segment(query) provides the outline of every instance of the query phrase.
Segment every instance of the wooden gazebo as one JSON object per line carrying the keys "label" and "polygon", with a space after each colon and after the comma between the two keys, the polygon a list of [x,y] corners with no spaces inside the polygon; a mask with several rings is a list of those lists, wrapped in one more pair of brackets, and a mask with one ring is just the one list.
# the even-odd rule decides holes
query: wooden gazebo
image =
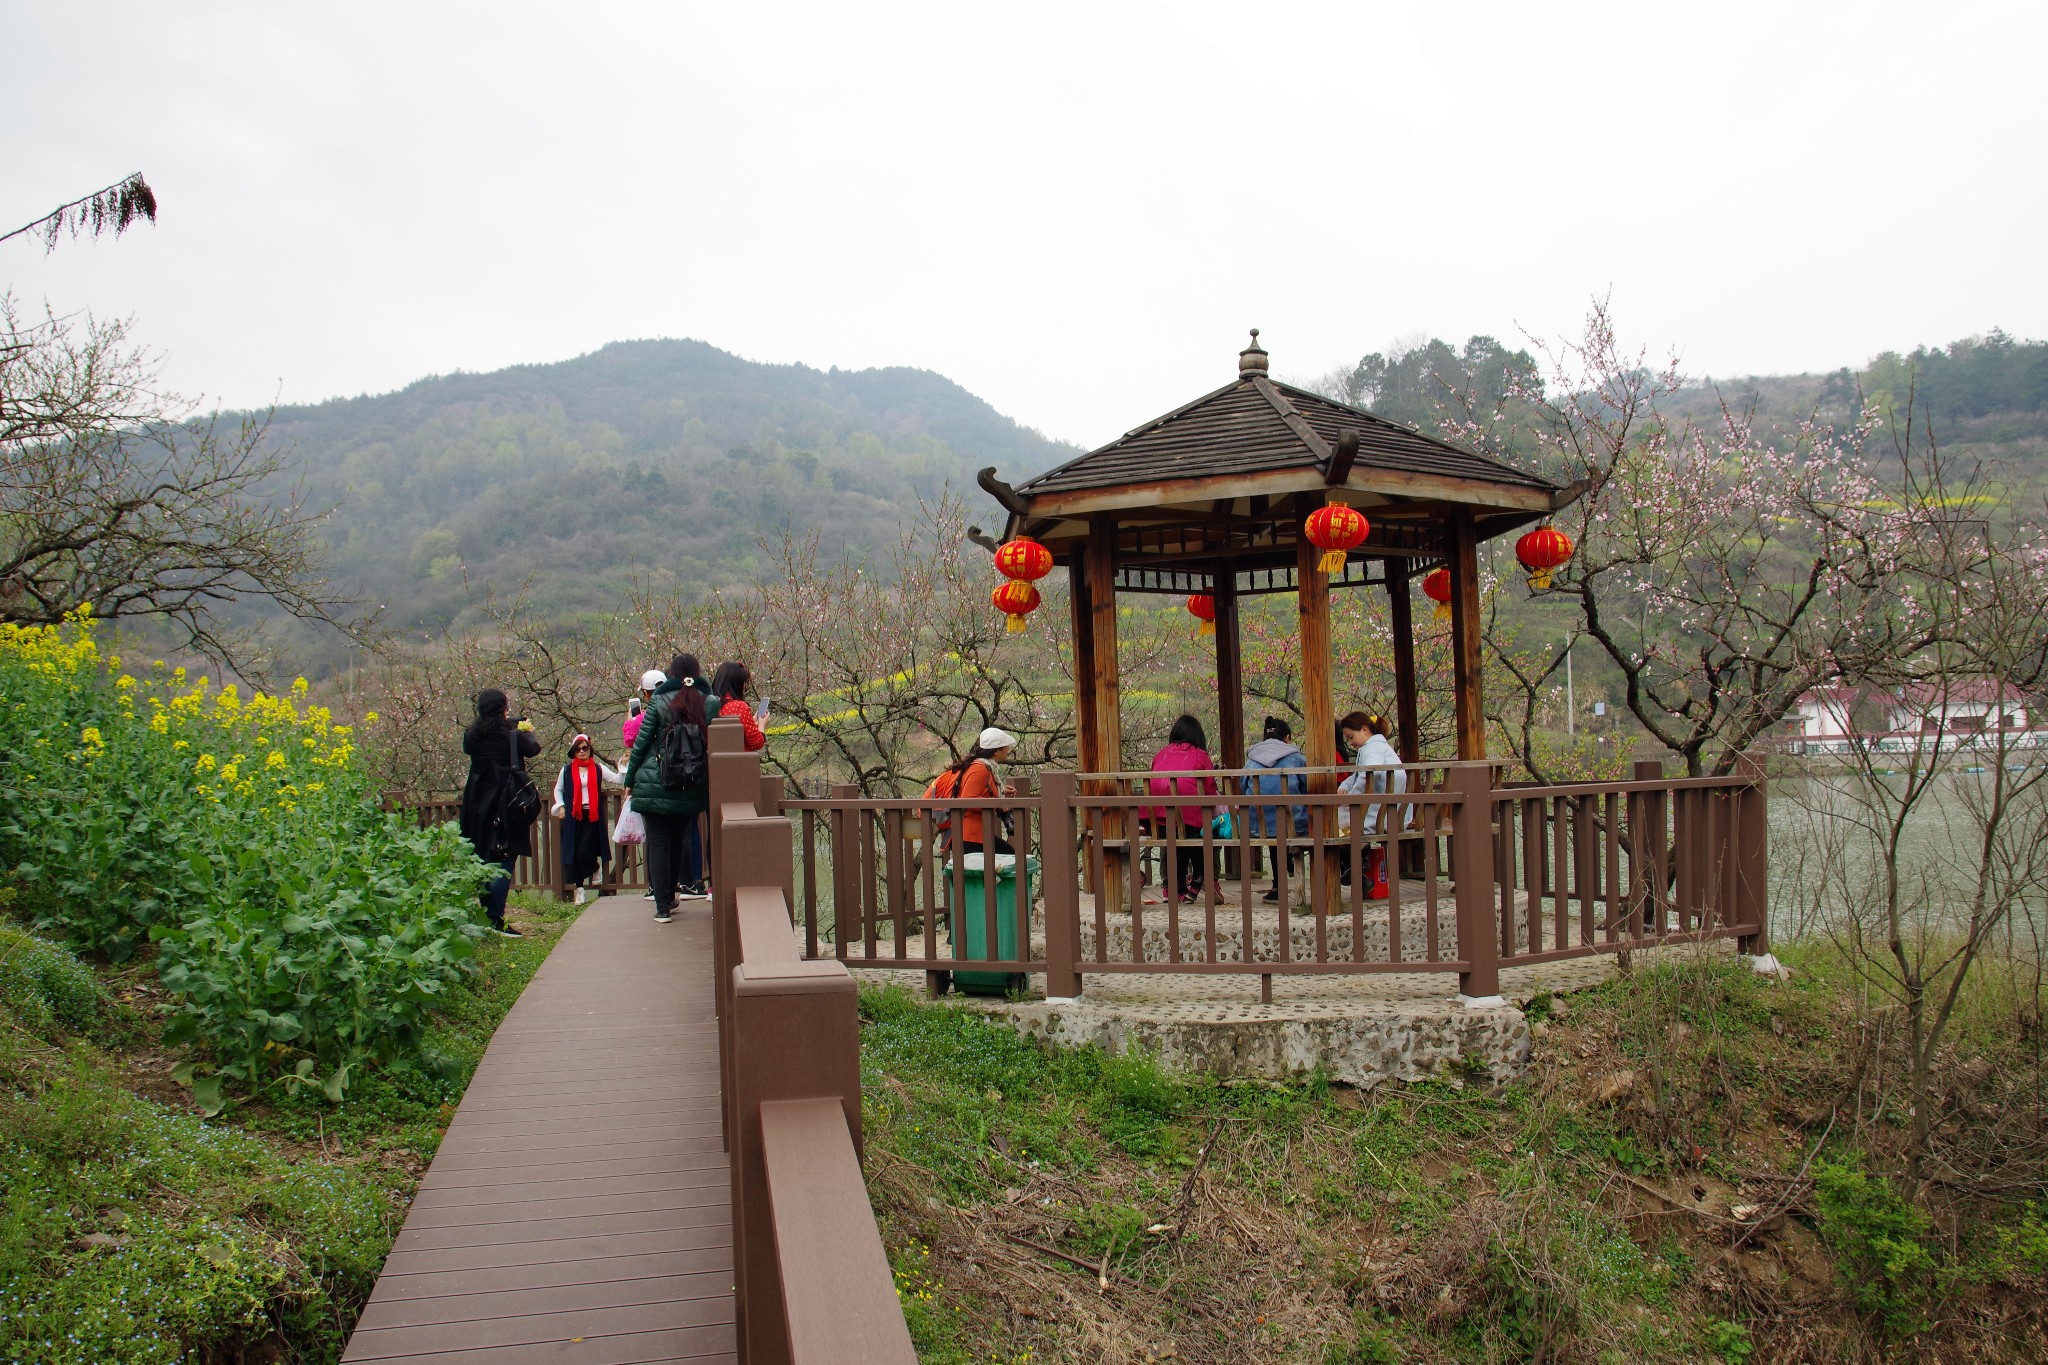
{"label": "wooden gazebo", "polygon": [[[1484,759],[1477,545],[1551,515],[1576,495],[1549,480],[1271,378],[1255,328],[1234,381],[1014,489],[986,469],[980,482],[1010,512],[1005,539],[1025,534],[1040,540],[1070,572],[1076,653],[1075,676],[1080,767],[1087,772],[1122,768],[1116,593],[1209,594],[1214,598],[1220,741],[1224,768],[1241,766],[1245,750],[1238,602],[1246,596],[1293,592],[1298,602],[1305,755],[1312,769],[1335,763],[1329,594],[1332,590],[1377,585],[1389,591],[1395,663],[1397,737],[1404,761],[1419,760],[1410,579],[1443,563],[1450,571],[1457,758]],[[1334,577],[1316,568],[1320,552],[1303,533],[1307,515],[1334,500],[1365,514],[1370,533]]]}

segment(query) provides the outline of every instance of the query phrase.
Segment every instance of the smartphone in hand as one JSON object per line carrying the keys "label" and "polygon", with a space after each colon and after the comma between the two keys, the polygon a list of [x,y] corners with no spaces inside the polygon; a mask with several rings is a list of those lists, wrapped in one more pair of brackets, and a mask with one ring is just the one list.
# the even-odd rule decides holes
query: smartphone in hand
{"label": "smartphone in hand", "polygon": [[758,724],[765,724],[769,715],[769,697],[764,691],[758,698],[755,709],[755,717]]}

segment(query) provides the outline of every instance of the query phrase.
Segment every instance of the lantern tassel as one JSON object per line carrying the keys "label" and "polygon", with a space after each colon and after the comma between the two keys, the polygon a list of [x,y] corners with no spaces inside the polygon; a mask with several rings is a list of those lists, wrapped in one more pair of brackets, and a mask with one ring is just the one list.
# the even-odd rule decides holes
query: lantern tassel
{"label": "lantern tassel", "polygon": [[1436,603],[1433,612],[1433,620],[1439,624],[1450,621],[1452,615],[1452,610],[1449,603]]}
{"label": "lantern tassel", "polygon": [[1540,591],[1549,589],[1552,584],[1552,575],[1549,568],[1535,570],[1531,573],[1529,581],[1532,589]]}
{"label": "lantern tassel", "polygon": [[1024,633],[1027,629],[1027,621],[1025,616],[1018,614],[1008,614],[1006,628],[1007,632],[1013,634]]}
{"label": "lantern tassel", "polygon": [[1198,635],[1204,637],[1215,635],[1215,625],[1213,621],[1205,620],[1200,622],[1198,629]]}
{"label": "lantern tassel", "polygon": [[1325,574],[1335,574],[1343,569],[1346,559],[1346,552],[1338,549],[1324,551],[1318,563],[1318,569]]}

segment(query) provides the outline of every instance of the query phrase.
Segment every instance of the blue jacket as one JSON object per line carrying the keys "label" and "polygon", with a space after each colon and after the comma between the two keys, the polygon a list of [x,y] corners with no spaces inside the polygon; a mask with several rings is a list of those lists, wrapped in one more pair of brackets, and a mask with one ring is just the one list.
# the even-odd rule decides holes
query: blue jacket
{"label": "blue jacket", "polygon": [[[1285,740],[1263,739],[1246,753],[1245,767],[1269,770],[1257,776],[1243,778],[1246,795],[1278,796],[1288,794],[1306,794],[1306,778],[1300,773],[1289,775],[1285,770],[1307,768],[1306,759],[1300,748]],[[1250,808],[1250,825],[1256,837],[1274,837],[1278,828],[1277,807],[1268,805]],[[1292,805],[1293,835],[1306,836],[1309,826],[1307,805]]]}

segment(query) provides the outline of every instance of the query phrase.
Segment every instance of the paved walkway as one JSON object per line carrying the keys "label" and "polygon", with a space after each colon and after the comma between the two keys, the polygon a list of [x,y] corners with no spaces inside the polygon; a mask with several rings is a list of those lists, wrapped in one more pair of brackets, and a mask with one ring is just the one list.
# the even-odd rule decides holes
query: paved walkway
{"label": "paved walkway", "polygon": [[343,1358],[345,1362],[406,1361],[509,1365],[543,1361],[601,1365],[735,1361],[728,1170],[719,1130],[719,1079],[711,989],[709,913],[704,902],[683,902],[673,924],[656,926],[649,901],[624,895],[595,902],[567,932],[497,1031],[428,1171]]}

